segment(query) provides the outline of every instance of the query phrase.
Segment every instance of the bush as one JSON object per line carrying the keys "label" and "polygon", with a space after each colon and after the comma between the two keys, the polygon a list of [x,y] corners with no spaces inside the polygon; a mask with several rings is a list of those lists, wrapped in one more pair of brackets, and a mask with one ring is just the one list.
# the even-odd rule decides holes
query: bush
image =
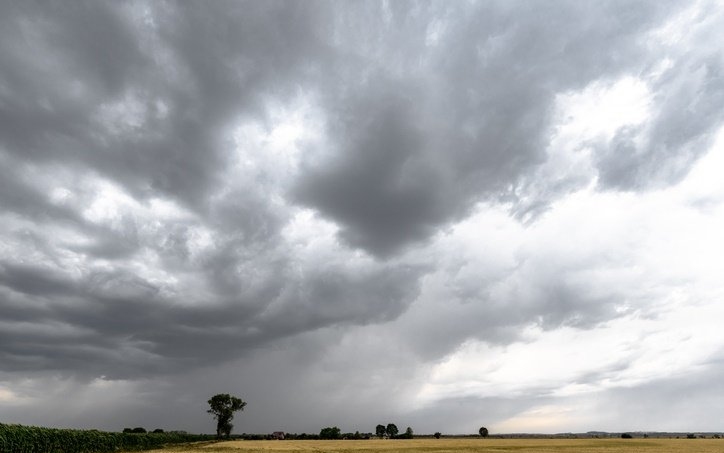
{"label": "bush", "polygon": [[630,439],[634,437],[631,434],[627,433],[623,433],[622,435],[621,433],[621,438],[624,439]]}

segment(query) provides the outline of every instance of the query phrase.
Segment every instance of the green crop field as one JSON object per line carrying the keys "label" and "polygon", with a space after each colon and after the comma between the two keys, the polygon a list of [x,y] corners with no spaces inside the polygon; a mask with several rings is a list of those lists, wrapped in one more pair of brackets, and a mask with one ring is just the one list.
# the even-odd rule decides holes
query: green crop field
{"label": "green crop field", "polygon": [[209,439],[213,436],[183,434],[179,433],[149,433],[139,434],[104,432],[93,430],[58,429],[28,426],[0,424],[0,453],[114,453],[120,451],[148,450],[175,443],[185,443]]}
{"label": "green crop field", "polygon": [[564,452],[577,453],[719,453],[724,452],[724,439],[490,439],[474,438],[458,439],[452,438],[435,439],[428,438],[408,440],[370,440],[320,441],[316,440],[304,441],[233,441],[172,447],[156,451],[160,453],[263,453],[343,453],[366,452],[405,453],[439,453],[497,452],[534,453]]}

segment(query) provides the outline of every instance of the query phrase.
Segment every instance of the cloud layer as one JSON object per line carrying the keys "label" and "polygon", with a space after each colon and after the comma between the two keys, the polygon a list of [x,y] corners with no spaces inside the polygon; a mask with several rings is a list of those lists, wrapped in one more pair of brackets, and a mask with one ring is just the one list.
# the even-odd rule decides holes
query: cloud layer
{"label": "cloud layer", "polygon": [[[702,400],[719,374],[722,337],[692,307],[715,319],[723,289],[715,276],[722,245],[724,187],[713,169],[721,168],[724,92],[721,3],[611,2],[588,4],[388,2],[218,2],[202,5],[148,2],[3,5],[0,17],[0,353],[0,421],[121,429],[126,424],[208,431],[203,403],[213,392],[237,392],[251,403],[243,431],[314,431],[329,423],[365,431],[392,417],[421,431],[474,431],[482,422],[498,430],[625,429],[615,408],[600,408],[601,394],[623,401],[636,394],[648,408],[683,385],[679,372],[692,368],[702,391],[689,390],[694,405]],[[566,358],[596,350],[603,360],[592,363]],[[640,429],[670,429],[669,421],[653,419]],[[718,409],[712,408],[690,422],[705,424]]]}

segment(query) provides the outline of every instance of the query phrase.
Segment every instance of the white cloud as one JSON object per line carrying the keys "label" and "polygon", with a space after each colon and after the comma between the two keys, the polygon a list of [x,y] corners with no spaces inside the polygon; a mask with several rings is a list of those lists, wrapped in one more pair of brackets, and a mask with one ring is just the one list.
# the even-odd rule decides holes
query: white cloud
{"label": "white cloud", "polygon": [[554,127],[556,131],[554,140],[559,140],[571,147],[573,143],[584,143],[599,139],[610,140],[618,129],[625,126],[640,124],[645,121],[650,114],[651,100],[651,93],[646,81],[629,75],[615,81],[601,80],[593,82],[581,91],[564,93],[557,96],[556,104],[558,121]]}
{"label": "white cloud", "polygon": [[[600,193],[588,188],[557,201],[541,219],[521,231],[496,238],[487,232],[481,213],[451,230],[461,245],[447,255],[456,259],[457,277],[469,268],[478,270],[466,279],[492,289],[491,303],[497,300],[496,311],[529,310],[555,296],[539,292],[549,283],[563,281],[579,290],[574,295],[613,304],[612,317],[582,328],[568,326],[542,329],[537,318],[523,319],[525,329],[515,343],[500,345],[472,338],[434,365],[415,396],[416,405],[429,406],[450,398],[555,398],[557,402],[531,407],[512,418],[497,422],[496,428],[507,431],[568,430],[571,425],[585,427],[581,420],[596,421],[589,414],[594,400],[579,397],[600,394],[612,389],[637,387],[664,376],[670,378],[683,377],[709,366],[709,361],[719,353],[724,342],[719,320],[724,316],[720,258],[724,252],[721,184],[716,165],[722,154],[721,138],[677,187],[642,194]],[[705,193],[712,203],[703,211],[690,202]],[[500,270],[497,274],[476,263],[474,256],[492,258],[488,263]],[[518,265],[511,266],[509,259],[495,259],[495,251],[508,248],[507,256],[515,256]],[[437,304],[440,310],[453,309],[461,316],[470,316],[449,302]],[[568,407],[571,397],[582,399],[573,413]],[[465,231],[478,231],[478,235],[459,234]],[[588,303],[582,300],[571,300],[572,305]],[[492,283],[488,280],[490,275],[498,276]]]}

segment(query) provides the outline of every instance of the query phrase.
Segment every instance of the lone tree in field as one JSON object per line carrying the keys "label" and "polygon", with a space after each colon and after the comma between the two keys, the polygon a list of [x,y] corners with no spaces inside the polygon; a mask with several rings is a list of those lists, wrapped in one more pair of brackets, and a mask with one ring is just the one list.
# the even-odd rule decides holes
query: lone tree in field
{"label": "lone tree in field", "polygon": [[217,438],[225,437],[229,439],[233,425],[230,423],[234,416],[234,412],[243,410],[247,403],[236,397],[226,394],[217,394],[208,401],[210,408],[207,412],[213,415],[217,422]]}
{"label": "lone tree in field", "polygon": [[397,427],[394,423],[389,423],[386,428],[386,432],[387,434],[390,438],[394,438],[399,432],[398,428]]}
{"label": "lone tree in field", "polygon": [[488,435],[489,433],[487,428],[485,427],[481,427],[479,430],[479,435],[483,437],[488,437]]}

